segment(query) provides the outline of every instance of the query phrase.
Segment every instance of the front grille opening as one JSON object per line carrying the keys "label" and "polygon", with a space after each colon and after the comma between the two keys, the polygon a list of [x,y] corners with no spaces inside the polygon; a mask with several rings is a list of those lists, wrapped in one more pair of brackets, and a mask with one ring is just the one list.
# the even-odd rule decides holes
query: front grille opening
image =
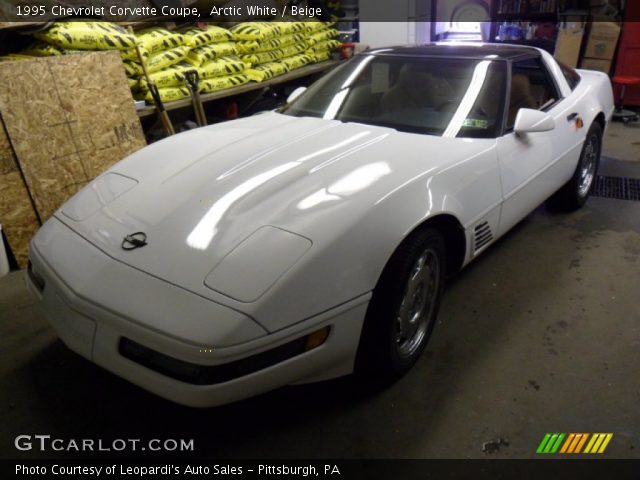
{"label": "front grille opening", "polygon": [[[208,366],[191,363],[174,358],[142,345],[130,339],[122,337],[119,343],[119,353],[124,357],[156,372],[186,383],[198,385],[209,385],[218,384],[242,377],[282,362],[306,352],[323,344],[329,334],[329,326],[321,330],[258,354],[223,365]],[[318,342],[318,332],[327,332],[323,336],[322,342]]]}
{"label": "front grille opening", "polygon": [[601,176],[597,176],[592,195],[598,197],[625,200],[640,201],[640,179],[623,177]]}

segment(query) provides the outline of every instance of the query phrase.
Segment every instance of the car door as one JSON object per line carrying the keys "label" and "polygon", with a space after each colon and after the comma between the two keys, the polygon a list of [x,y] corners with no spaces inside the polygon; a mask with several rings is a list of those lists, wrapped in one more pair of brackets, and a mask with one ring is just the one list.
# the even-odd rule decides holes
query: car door
{"label": "car door", "polygon": [[[503,205],[500,223],[500,233],[506,232],[562,186],[571,176],[575,167],[574,156],[577,161],[576,147],[584,136],[576,127],[576,119],[579,119],[579,112],[570,111],[574,107],[570,99],[562,98],[561,93],[541,57],[533,57],[511,63],[510,87],[507,103],[504,135],[497,139],[497,148],[503,193]],[[517,113],[523,107],[547,112],[555,121],[555,128],[550,131],[517,135],[513,129]]]}

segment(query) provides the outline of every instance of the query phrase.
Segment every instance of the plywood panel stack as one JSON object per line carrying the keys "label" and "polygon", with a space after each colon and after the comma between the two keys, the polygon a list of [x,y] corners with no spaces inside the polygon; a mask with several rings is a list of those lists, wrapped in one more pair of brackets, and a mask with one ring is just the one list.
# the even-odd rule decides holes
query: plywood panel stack
{"label": "plywood panel stack", "polygon": [[[0,112],[16,158],[40,218],[44,221],[50,217],[60,205],[87,183],[122,158],[144,146],[146,142],[129,91],[119,55],[113,51],[91,53],[0,64]],[[11,249],[24,249],[23,244]],[[8,180],[2,188],[10,188]],[[8,222],[5,226],[9,232],[11,227]],[[0,222],[7,223],[1,217]]]}

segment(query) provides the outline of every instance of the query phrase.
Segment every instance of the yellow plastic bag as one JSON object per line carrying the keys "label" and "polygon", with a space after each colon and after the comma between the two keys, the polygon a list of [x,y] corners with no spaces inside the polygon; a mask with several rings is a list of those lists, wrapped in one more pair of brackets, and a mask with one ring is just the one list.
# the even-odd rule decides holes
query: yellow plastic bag
{"label": "yellow plastic bag", "polygon": [[241,56],[241,59],[246,63],[253,64],[251,65],[262,64],[272,62],[304,52],[307,48],[306,43],[303,42],[291,45],[281,48],[265,52],[254,53],[250,55]]}
{"label": "yellow plastic bag", "polygon": [[[119,52],[123,60],[139,61],[137,50],[135,48],[128,50],[123,50]],[[140,47],[142,58],[146,61],[150,56],[149,52],[145,47]]]}
{"label": "yellow plastic bag", "polygon": [[25,49],[20,52],[21,55],[33,56],[38,57],[54,56],[58,56],[62,55],[62,50],[54,46],[41,41],[37,41],[32,44]]}
{"label": "yellow plastic bag", "polygon": [[316,51],[332,51],[338,48],[342,43],[336,40],[325,40],[320,42],[319,42],[312,46],[309,50]]}
{"label": "yellow plastic bag", "polygon": [[253,40],[258,41],[262,41],[274,38],[281,34],[281,29],[273,22],[245,22],[234,26],[230,29],[236,41],[249,41]]}
{"label": "yellow plastic bag", "polygon": [[315,57],[305,54],[299,54],[297,55],[282,59],[280,63],[284,65],[288,71],[294,70],[315,62]]}
{"label": "yellow plastic bag", "polygon": [[182,47],[178,47],[165,51],[151,55],[146,62],[147,69],[150,74],[165,69],[186,59],[189,48],[183,46]]}
{"label": "yellow plastic bag", "polygon": [[259,65],[250,69],[246,70],[245,74],[252,80],[256,82],[261,82],[283,74],[287,73],[287,69],[285,65],[280,62],[271,62],[261,65]]}
{"label": "yellow plastic bag", "polygon": [[144,75],[144,71],[141,65],[134,61],[124,60],[123,64],[127,77],[138,77]]}
{"label": "yellow plastic bag", "polygon": [[301,33],[294,33],[296,34],[287,35],[268,40],[261,42],[255,42],[258,44],[258,48],[249,53],[259,53],[281,48],[288,46],[305,42],[305,34]]}
{"label": "yellow plastic bag", "polygon": [[185,45],[185,39],[183,35],[173,32],[161,27],[154,27],[140,31],[137,35],[137,40],[140,46],[147,50],[151,54],[170,49],[171,49]]}
{"label": "yellow plastic bag", "polygon": [[295,44],[284,47],[282,47],[279,51],[280,58],[284,58],[299,54],[307,50],[308,46],[306,42],[300,42]]}
{"label": "yellow plastic bag", "polygon": [[331,58],[331,52],[328,50],[325,50],[321,51],[308,51],[307,53],[315,59],[314,63],[318,63],[332,59]]}
{"label": "yellow plastic bag", "polygon": [[19,61],[30,60],[34,60],[37,58],[26,55],[18,54],[13,53],[15,54],[9,54],[4,56],[0,56],[0,62]]}
{"label": "yellow plastic bag", "polygon": [[208,79],[222,76],[239,74],[243,72],[248,68],[247,64],[236,57],[225,57],[202,64],[198,69],[201,79]]}
{"label": "yellow plastic bag", "polygon": [[303,23],[308,33],[314,33],[322,31],[330,28],[334,23],[332,22],[327,22],[315,21],[311,20]]}
{"label": "yellow plastic bag", "polygon": [[257,41],[253,40],[254,41],[240,41],[236,42],[236,47],[239,54],[250,54],[260,49],[261,43]]}
{"label": "yellow plastic bag", "polygon": [[241,61],[242,61],[248,65],[255,65],[259,64],[257,56],[255,54],[251,54],[249,55],[240,55],[240,57]]}
{"label": "yellow plastic bag", "polygon": [[216,43],[195,48],[189,52],[186,61],[195,66],[199,66],[206,62],[219,58],[237,55],[238,51],[235,42],[224,42],[222,43]]}
{"label": "yellow plastic bag", "polygon": [[320,31],[307,36],[306,41],[311,46],[323,41],[329,40],[339,36],[340,31],[333,29],[329,29]]}
{"label": "yellow plastic bag", "polygon": [[291,21],[287,22],[271,22],[272,24],[277,26],[280,30],[280,35],[284,36],[302,32],[303,33],[307,32],[306,22],[300,22]]}
{"label": "yellow plastic bag", "polygon": [[201,92],[208,93],[226,89],[242,85],[248,83],[250,80],[248,76],[243,74],[236,75],[224,76],[205,80],[201,82]]}
{"label": "yellow plastic bag", "polygon": [[[149,76],[153,83],[159,88],[177,87],[186,85],[186,72],[193,71],[197,68],[185,62],[181,62],[166,69],[150,74]],[[148,90],[148,83],[146,78],[142,77],[140,80],[140,88],[144,90]]]}
{"label": "yellow plastic bag", "polygon": [[255,62],[250,62],[253,64],[262,64],[276,61],[282,58],[282,54],[281,50],[277,49],[271,51],[259,53],[255,53],[251,55],[252,59],[255,59]]}
{"label": "yellow plastic bag", "polygon": [[34,33],[34,37],[47,43],[49,43],[61,48],[83,50],[128,50],[135,47],[136,43],[136,37],[130,34],[123,28],[107,22],[56,22],[52,27],[45,31]]}
{"label": "yellow plastic bag", "polygon": [[[158,91],[160,97],[163,103],[167,103],[173,101],[179,100],[185,98],[189,98],[191,94],[189,88],[185,86],[186,87],[177,87],[159,88]],[[149,103],[153,103],[153,97],[151,92],[147,92],[144,98]]]}
{"label": "yellow plastic bag", "polygon": [[227,29],[217,26],[209,25],[205,30],[195,27],[188,28],[181,31],[185,40],[185,44],[193,48],[199,47],[205,45],[215,43],[229,42],[233,40],[233,34]]}

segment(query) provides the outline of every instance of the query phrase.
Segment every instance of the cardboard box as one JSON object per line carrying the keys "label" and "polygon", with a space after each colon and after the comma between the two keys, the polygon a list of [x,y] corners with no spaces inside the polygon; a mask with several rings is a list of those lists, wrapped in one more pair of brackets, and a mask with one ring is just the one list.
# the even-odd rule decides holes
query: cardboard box
{"label": "cardboard box", "polygon": [[610,60],[614,57],[621,30],[620,26],[614,22],[593,22],[591,28],[586,50],[584,56],[590,58],[595,59]]}
{"label": "cardboard box", "polygon": [[600,71],[609,75],[611,70],[612,64],[612,60],[608,60],[588,58],[583,58],[581,64],[581,68],[583,69]]}
{"label": "cardboard box", "polygon": [[559,32],[554,55],[557,60],[570,67],[574,68],[578,65],[578,61],[584,33],[584,29],[579,27],[577,28],[562,28]]}

